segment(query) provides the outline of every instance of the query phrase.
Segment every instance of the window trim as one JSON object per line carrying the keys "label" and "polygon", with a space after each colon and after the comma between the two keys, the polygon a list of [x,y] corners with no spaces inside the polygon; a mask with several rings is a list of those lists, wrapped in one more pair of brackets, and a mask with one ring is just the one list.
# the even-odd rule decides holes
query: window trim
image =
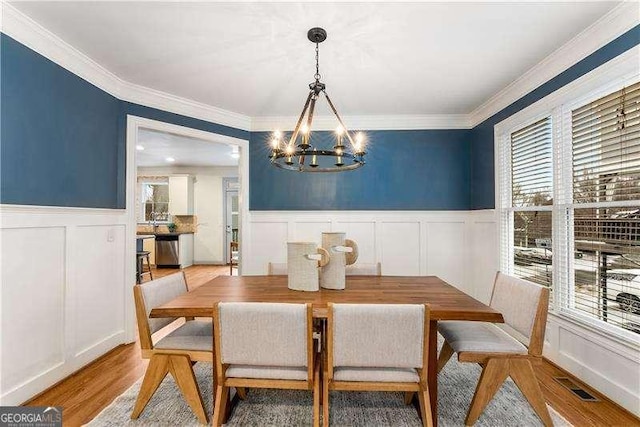
{"label": "window trim", "polygon": [[[498,233],[498,264],[501,271],[512,273],[513,242],[509,243],[513,233],[513,226],[504,228],[507,221],[504,217],[505,213],[526,210],[535,211],[552,210],[552,250],[556,253],[561,253],[559,233],[567,232],[566,227],[558,227],[574,204],[570,194],[561,192],[566,186],[561,187],[556,183],[566,179],[566,176],[559,176],[559,172],[571,173],[571,168],[561,167],[563,159],[562,154],[571,149],[571,138],[562,137],[570,134],[571,113],[573,109],[634,83],[640,81],[640,72],[637,66],[640,55],[640,46],[636,46],[614,59],[510,116],[494,126],[495,202],[495,217]],[[552,119],[553,127],[553,173],[554,187],[553,192],[554,204],[550,206],[536,206],[515,208],[511,207],[511,184],[504,181],[511,176],[509,155],[510,151],[510,134],[549,115]],[[584,327],[623,344],[640,348],[640,335],[616,326],[610,325],[562,305],[561,298],[554,298],[553,305],[549,307],[550,313],[579,326]],[[554,278],[559,278],[566,273],[569,277],[573,267],[571,257],[564,257],[569,261],[566,266],[554,260],[553,267]],[[566,286],[574,279],[567,277],[554,282],[555,287],[557,282],[562,286]],[[611,202],[611,206],[624,206],[627,201]],[[569,243],[568,250],[573,248],[573,239],[567,239]],[[561,290],[553,292],[559,295]]]}

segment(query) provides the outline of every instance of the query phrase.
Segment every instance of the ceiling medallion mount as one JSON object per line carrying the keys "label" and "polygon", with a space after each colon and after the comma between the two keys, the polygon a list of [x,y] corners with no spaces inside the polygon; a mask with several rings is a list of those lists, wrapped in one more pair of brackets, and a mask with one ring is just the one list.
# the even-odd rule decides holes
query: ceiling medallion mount
{"label": "ceiling medallion mount", "polygon": [[[277,130],[273,132],[271,143],[271,152],[269,156],[273,165],[284,169],[302,172],[337,172],[357,169],[365,164],[365,142],[363,132],[358,132],[354,135],[346,128],[334,105],[326,92],[326,85],[320,81],[321,76],[319,72],[319,44],[327,39],[327,33],[323,28],[316,27],[310,29],[307,34],[307,38],[316,45],[316,71],[313,82],[309,84],[309,92],[301,114],[292,133],[288,137],[283,133]],[[336,140],[334,145],[324,148],[316,146],[317,141],[312,139],[311,131],[316,101],[323,95],[337,120],[337,127],[335,131]]]}

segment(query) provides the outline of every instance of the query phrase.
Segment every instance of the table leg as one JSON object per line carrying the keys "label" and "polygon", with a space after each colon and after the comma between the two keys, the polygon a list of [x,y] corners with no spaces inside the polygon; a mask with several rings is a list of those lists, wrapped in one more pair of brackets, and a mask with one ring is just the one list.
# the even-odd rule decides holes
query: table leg
{"label": "table leg", "polygon": [[438,354],[437,353],[437,320],[431,320],[429,324],[429,335],[428,376],[427,380],[429,389],[431,404],[433,426],[437,427],[438,423],[437,406],[437,402],[438,392],[437,388],[438,384],[437,361]]}

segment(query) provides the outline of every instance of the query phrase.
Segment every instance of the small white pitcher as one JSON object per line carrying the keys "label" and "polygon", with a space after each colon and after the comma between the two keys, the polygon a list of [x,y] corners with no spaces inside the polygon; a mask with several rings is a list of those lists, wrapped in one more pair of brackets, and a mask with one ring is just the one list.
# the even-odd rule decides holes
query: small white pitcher
{"label": "small white pitcher", "polygon": [[353,241],[346,238],[346,233],[342,232],[322,232],[322,247],[329,253],[330,257],[329,263],[322,268],[320,279],[320,284],[323,288],[340,290],[345,288],[346,281],[345,276],[346,265],[350,265],[356,262],[358,255],[357,244]]}
{"label": "small white pitcher", "polygon": [[326,265],[329,261],[329,255],[327,251],[322,248],[319,248],[315,242],[287,242],[288,256],[288,260],[287,264],[288,274],[288,288],[293,290],[308,291],[319,291],[319,267]]}

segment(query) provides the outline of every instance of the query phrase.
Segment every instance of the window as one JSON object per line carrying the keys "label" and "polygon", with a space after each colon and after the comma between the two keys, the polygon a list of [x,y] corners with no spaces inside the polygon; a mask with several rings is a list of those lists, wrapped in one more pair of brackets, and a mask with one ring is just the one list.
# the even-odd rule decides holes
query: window
{"label": "window", "polygon": [[566,307],[607,323],[640,333],[640,82],[571,110],[572,187],[573,191],[567,217],[572,243],[577,254],[570,272],[572,280],[567,288]]}
{"label": "window", "polygon": [[636,83],[576,105],[557,105],[539,118],[499,134],[500,156],[501,270],[549,287],[552,292],[551,309],[555,311],[609,330],[626,330],[640,335],[640,83]]}
{"label": "window", "polygon": [[511,133],[509,139],[507,159],[510,165],[509,186],[511,190],[510,203],[504,213],[509,224],[508,250],[511,268],[511,274],[551,288],[552,276],[551,235],[552,229],[553,177],[552,138],[551,117],[546,117]]}
{"label": "window", "polygon": [[169,187],[167,182],[152,182],[154,183],[143,182],[141,190],[142,210],[142,217],[145,222],[151,221],[164,222],[169,222]]}

